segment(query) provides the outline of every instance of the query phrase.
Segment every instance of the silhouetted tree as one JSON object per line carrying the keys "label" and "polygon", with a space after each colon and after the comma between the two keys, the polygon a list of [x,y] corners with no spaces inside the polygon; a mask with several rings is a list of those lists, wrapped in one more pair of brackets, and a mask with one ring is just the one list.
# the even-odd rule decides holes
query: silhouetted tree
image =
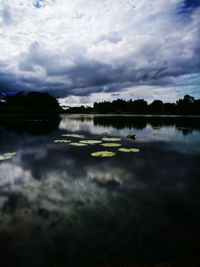
{"label": "silhouetted tree", "polygon": [[31,92],[26,95],[20,96],[6,96],[5,99],[4,112],[13,113],[46,113],[53,114],[61,112],[61,109],[58,102],[54,97],[47,93],[35,92]]}
{"label": "silhouetted tree", "polygon": [[185,95],[183,99],[179,99],[176,103],[177,107],[177,111],[180,113],[186,114],[188,113],[192,113],[192,107],[195,101],[194,98],[188,95]]}
{"label": "silhouetted tree", "polygon": [[138,113],[145,113],[147,110],[147,102],[143,99],[139,99],[134,101],[130,100],[128,101],[126,107],[127,105],[127,110],[131,111],[129,112]]}
{"label": "silhouetted tree", "polygon": [[176,104],[174,103],[165,103],[163,104],[164,106],[163,107],[166,114],[170,114],[171,113],[176,114]]}
{"label": "silhouetted tree", "polygon": [[149,106],[149,111],[153,113],[162,113],[164,110],[164,106],[162,101],[160,100],[154,100]]}

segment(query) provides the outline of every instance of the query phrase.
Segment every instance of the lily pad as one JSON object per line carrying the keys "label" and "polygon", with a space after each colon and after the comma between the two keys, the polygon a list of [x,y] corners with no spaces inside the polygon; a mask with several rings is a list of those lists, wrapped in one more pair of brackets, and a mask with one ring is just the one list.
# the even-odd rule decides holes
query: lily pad
{"label": "lily pad", "polygon": [[12,152],[14,153],[8,153],[0,154],[0,161],[11,159],[15,154],[16,156],[16,152]]}
{"label": "lily pad", "polygon": [[110,142],[114,142],[121,141],[121,138],[113,138],[115,137],[111,138],[112,137],[108,138],[110,137],[104,137],[106,138],[102,138],[102,140],[108,142],[106,141]]}
{"label": "lily pad", "polygon": [[86,144],[85,144],[78,142],[74,142],[76,143],[71,143],[68,145],[79,147],[83,147],[88,145]]}
{"label": "lily pad", "polygon": [[62,139],[64,140],[55,140],[54,143],[70,143],[72,141],[70,140]]}
{"label": "lily pad", "polygon": [[76,134],[63,134],[62,136],[66,137],[70,137],[82,139],[86,138],[82,135]]}
{"label": "lily pad", "polygon": [[116,153],[111,151],[96,151],[98,152],[94,152],[90,155],[92,156],[95,157],[112,157],[116,155]]}
{"label": "lily pad", "polygon": [[101,146],[106,147],[119,147],[123,144],[115,143],[104,143],[102,144],[101,145]]}
{"label": "lily pad", "polygon": [[99,144],[103,142],[99,140],[81,140],[80,143],[94,145],[95,144]]}
{"label": "lily pad", "polygon": [[129,153],[135,153],[140,152],[140,149],[136,148],[120,148],[118,149],[120,152]]}

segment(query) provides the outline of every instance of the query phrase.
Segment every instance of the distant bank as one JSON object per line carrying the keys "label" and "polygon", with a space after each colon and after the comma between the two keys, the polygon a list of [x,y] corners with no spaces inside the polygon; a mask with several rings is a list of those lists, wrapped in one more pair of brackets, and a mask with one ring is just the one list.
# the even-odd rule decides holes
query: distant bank
{"label": "distant bank", "polygon": [[27,94],[7,95],[0,99],[0,116],[7,116],[11,115],[20,116],[48,116],[52,116],[60,114],[124,114],[147,115],[200,115],[200,99],[193,99],[195,98],[186,94],[183,99],[176,100],[176,103],[164,103],[160,100],[154,100],[150,105],[144,99],[132,100],[124,100],[120,99],[110,102],[106,101],[97,103],[94,103],[93,107],[82,106],[80,107],[70,107],[66,110],[62,109],[59,104],[56,98],[51,95],[47,93],[35,92],[31,92]]}
{"label": "distant bank", "polygon": [[195,100],[193,96],[185,95],[183,99],[176,100],[176,103],[164,103],[160,100],[154,100],[150,105],[144,99],[132,100],[131,99],[126,101],[121,99],[115,100],[111,102],[106,101],[98,103],[94,103],[93,107],[87,107],[83,106],[79,107],[72,107],[62,112],[64,113],[71,114],[127,114],[158,115],[200,115],[200,99]]}

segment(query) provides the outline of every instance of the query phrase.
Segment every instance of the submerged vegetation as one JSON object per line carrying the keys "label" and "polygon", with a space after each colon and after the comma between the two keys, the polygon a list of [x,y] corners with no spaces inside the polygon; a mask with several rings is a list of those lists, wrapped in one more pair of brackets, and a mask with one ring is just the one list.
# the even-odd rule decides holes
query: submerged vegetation
{"label": "submerged vegetation", "polygon": [[72,107],[63,112],[67,113],[88,114],[170,114],[177,114],[182,115],[180,114],[186,115],[193,114],[200,115],[200,99],[195,100],[193,96],[185,95],[183,99],[179,99],[176,103],[164,103],[160,100],[155,100],[149,104],[143,99],[134,100],[130,99],[131,100],[125,100],[119,99],[111,102],[107,101],[96,103],[96,101],[92,107],[87,107],[83,106],[79,107]]}

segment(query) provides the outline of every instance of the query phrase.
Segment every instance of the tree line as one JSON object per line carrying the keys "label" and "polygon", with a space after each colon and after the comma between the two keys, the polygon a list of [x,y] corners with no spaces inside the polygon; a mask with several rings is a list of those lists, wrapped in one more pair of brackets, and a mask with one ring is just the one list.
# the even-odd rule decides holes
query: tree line
{"label": "tree line", "polygon": [[195,100],[191,95],[186,95],[175,103],[164,103],[160,100],[155,100],[149,104],[144,99],[132,100],[125,100],[119,99],[111,101],[97,102],[94,103],[93,107],[82,106],[78,107],[71,107],[64,111],[60,106],[56,98],[51,95],[47,93],[35,92],[31,92],[25,95],[21,95],[5,96],[0,102],[0,114],[7,114],[11,113],[22,114],[48,114],[69,113],[92,114],[167,114],[200,115],[200,99]]}
{"label": "tree line", "polygon": [[31,92],[23,95],[19,94],[8,96],[3,97],[3,98],[0,102],[0,114],[8,114],[12,113],[19,114],[56,114],[61,113],[62,110],[57,100],[51,95],[47,93],[35,92]]}
{"label": "tree line", "polygon": [[96,101],[92,107],[87,107],[83,106],[77,107],[72,107],[65,111],[65,113],[96,114],[94,113],[105,114],[169,114],[200,115],[200,99],[195,100],[191,95],[185,95],[183,99],[179,99],[176,103],[164,103],[160,100],[155,100],[149,104],[144,99],[132,100],[126,100],[118,99],[111,102],[107,101],[97,103]]}

